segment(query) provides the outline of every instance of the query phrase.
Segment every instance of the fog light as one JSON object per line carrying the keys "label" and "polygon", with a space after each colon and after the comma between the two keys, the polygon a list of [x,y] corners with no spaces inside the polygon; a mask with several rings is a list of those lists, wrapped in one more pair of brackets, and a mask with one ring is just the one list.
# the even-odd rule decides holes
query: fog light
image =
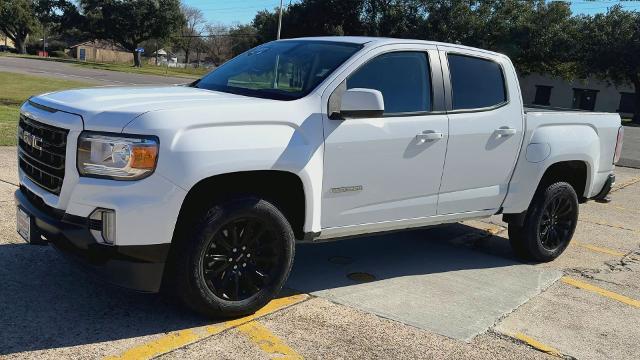
{"label": "fog light", "polygon": [[90,216],[90,226],[91,232],[98,241],[113,245],[116,240],[116,219],[114,210],[106,209],[96,209]]}

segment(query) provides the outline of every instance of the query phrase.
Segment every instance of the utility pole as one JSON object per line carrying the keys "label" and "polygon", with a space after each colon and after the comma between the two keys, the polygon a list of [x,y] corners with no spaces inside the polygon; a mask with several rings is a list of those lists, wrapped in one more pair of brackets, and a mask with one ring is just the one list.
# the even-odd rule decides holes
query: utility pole
{"label": "utility pole", "polygon": [[280,0],[280,6],[278,23],[277,38],[278,41],[281,37],[282,18],[283,14],[283,0]]}
{"label": "utility pole", "polygon": [[46,55],[46,27],[43,23],[43,52],[42,56],[44,57],[48,57]]}

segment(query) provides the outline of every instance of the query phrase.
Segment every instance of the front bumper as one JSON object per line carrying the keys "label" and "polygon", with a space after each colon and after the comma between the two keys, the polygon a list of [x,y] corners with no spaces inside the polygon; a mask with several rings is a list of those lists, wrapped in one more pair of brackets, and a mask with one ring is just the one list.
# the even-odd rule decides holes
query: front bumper
{"label": "front bumper", "polygon": [[40,238],[40,235],[61,252],[79,263],[105,281],[130,289],[146,292],[158,292],[162,282],[163,273],[170,246],[170,244],[119,246],[114,246],[98,243],[92,235],[89,228],[89,219],[69,214],[48,206],[37,197],[26,189],[18,189],[15,193],[16,204],[24,210],[32,217],[31,238]]}

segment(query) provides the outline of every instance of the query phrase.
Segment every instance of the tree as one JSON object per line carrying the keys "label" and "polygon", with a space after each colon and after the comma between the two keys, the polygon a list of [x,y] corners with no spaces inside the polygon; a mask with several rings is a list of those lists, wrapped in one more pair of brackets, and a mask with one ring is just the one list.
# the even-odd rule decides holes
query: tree
{"label": "tree", "polygon": [[206,59],[213,62],[217,66],[223,63],[231,57],[232,47],[232,40],[229,34],[229,28],[223,24],[209,25],[204,28],[207,36],[203,43],[203,46],[206,50]]}
{"label": "tree", "polygon": [[202,26],[206,23],[203,13],[200,9],[185,5],[181,5],[181,11],[185,19],[185,22],[176,35],[174,41],[175,45],[185,52],[185,63],[189,63],[191,51],[196,50],[196,45],[201,45],[201,41],[198,37],[202,34]]}
{"label": "tree", "polygon": [[[361,19],[364,0],[305,0],[301,2],[289,5],[283,13],[282,38],[327,35],[364,35],[365,31]],[[261,10],[257,13],[252,23],[257,32],[257,36],[260,43],[275,40],[277,31],[277,23],[278,11]]]}
{"label": "tree", "polygon": [[231,56],[236,56],[258,45],[257,31],[255,27],[251,25],[236,25],[229,30],[229,36],[231,43]]}
{"label": "tree", "polygon": [[422,2],[414,0],[365,0],[361,6],[363,7],[361,21],[367,35],[372,36],[382,36],[404,38],[419,38],[425,34],[426,19]]}
{"label": "tree", "polygon": [[580,40],[580,70],[584,76],[592,75],[617,85],[632,84],[635,91],[635,109],[633,119],[634,123],[640,123],[640,13],[636,11],[624,11],[621,6],[617,5],[609,9],[607,13],[585,17],[581,29],[582,38]]}
{"label": "tree", "polygon": [[88,26],[98,38],[114,41],[133,53],[135,67],[141,66],[141,54],[137,50],[142,42],[151,39],[162,39],[167,38],[178,29],[184,25],[185,19],[180,9],[180,0],[80,0],[81,6],[88,19]]}
{"label": "tree", "polygon": [[43,42],[47,42],[47,34],[51,32],[57,32],[66,28],[70,25],[70,22],[79,19],[79,15],[74,4],[66,0],[35,0],[33,7],[35,15],[42,29]]}
{"label": "tree", "polygon": [[34,3],[30,0],[0,0],[0,31],[13,41],[16,47],[20,53],[26,54],[26,42],[29,34],[33,32],[38,26],[38,22],[35,16]]}

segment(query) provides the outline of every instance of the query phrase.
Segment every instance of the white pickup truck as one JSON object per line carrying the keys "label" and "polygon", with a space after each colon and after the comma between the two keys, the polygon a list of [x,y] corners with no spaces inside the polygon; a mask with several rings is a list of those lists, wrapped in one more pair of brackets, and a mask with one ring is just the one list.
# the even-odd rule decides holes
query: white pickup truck
{"label": "white pickup truck", "polygon": [[16,191],[18,232],[31,244],[51,244],[96,271],[103,279],[130,288],[153,293],[166,288],[195,310],[208,316],[236,316],[256,311],[276,295],[284,285],[292,265],[296,241],[315,242],[367,234],[420,227],[503,214],[515,254],[533,261],[549,261],[560,255],[568,245],[577,223],[579,203],[592,199],[605,199],[614,181],[614,165],[620,155],[622,130],[618,114],[524,110],[516,72],[506,55],[452,44],[409,40],[353,37],[327,37],[284,40],[264,44],[237,57],[188,86],[144,87],[109,87],[60,91],[30,98],[21,108],[18,135],[20,189]]}

